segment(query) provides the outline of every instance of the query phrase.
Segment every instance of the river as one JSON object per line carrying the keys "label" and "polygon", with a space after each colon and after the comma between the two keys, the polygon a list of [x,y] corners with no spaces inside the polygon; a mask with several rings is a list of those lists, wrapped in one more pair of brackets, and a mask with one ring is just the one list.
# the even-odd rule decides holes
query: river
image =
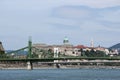
{"label": "river", "polygon": [[30,70],[0,70],[0,80],[120,80],[120,69],[37,69],[33,70],[28,71]]}

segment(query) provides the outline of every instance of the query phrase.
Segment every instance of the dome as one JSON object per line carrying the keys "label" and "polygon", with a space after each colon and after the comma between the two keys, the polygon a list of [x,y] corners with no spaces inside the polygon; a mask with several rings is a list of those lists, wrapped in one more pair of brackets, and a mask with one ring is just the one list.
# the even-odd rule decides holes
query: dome
{"label": "dome", "polygon": [[67,41],[69,39],[66,37],[63,39]]}
{"label": "dome", "polygon": [[68,44],[69,42],[69,40],[66,36],[63,41],[64,44]]}

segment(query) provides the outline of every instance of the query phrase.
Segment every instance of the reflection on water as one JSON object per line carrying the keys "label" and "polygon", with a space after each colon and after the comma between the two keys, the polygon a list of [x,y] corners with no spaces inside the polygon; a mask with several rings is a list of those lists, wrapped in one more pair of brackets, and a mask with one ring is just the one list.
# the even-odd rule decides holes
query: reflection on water
{"label": "reflection on water", "polygon": [[0,70],[0,80],[120,80],[120,70],[118,69],[40,69],[38,70],[30,70],[32,71],[24,70]]}

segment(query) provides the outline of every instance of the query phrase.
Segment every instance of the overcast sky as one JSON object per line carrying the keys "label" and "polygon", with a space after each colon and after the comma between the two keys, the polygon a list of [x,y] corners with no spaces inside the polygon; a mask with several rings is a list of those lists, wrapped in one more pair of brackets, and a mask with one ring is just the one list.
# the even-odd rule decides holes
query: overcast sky
{"label": "overcast sky", "polygon": [[27,42],[30,35],[32,38],[33,43],[37,43],[56,44],[62,44],[64,37],[66,36],[68,37],[71,44],[75,45],[80,44],[88,46],[90,46],[90,40],[93,39],[94,41],[95,46],[102,45],[100,46],[108,47],[114,45],[112,44],[120,43],[120,0],[0,0],[0,40],[3,44],[3,45],[6,50],[11,49],[18,49],[27,46]]}

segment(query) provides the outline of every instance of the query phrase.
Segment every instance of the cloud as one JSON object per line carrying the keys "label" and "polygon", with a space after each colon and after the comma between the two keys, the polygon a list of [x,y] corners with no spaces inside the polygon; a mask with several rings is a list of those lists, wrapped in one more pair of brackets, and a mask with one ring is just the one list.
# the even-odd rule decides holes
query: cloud
{"label": "cloud", "polygon": [[[64,7],[59,7],[53,10],[53,12],[52,17],[56,17],[55,18],[67,20],[66,22],[63,21],[62,23],[60,20],[59,25],[60,23],[66,25],[64,24],[68,25],[79,26],[83,28],[88,28],[90,31],[92,28],[92,32],[94,30],[105,30],[116,31],[120,31],[120,29],[118,29],[119,27],[118,28],[120,21],[119,23],[120,19],[119,17],[120,17],[119,13],[120,15],[120,6],[114,7],[104,8],[100,9],[96,8],[91,8],[84,6],[62,6]],[[69,24],[69,21],[73,21],[75,23],[77,24],[73,24],[70,22]],[[113,27],[114,25],[116,28],[116,29]],[[57,19],[56,21],[53,23],[56,23]]]}
{"label": "cloud", "polygon": [[98,13],[101,17],[100,16],[100,20],[106,21],[114,23],[120,23],[120,14],[119,16],[120,12],[120,6],[116,6],[118,7],[112,7],[99,10]]}
{"label": "cloud", "polygon": [[[120,31],[119,24],[120,26],[120,0],[41,0],[34,0],[36,1],[30,0],[4,0],[0,0],[0,29],[1,35],[0,33],[0,38],[3,42],[4,43],[6,48],[14,48],[12,49],[20,48],[22,47],[22,43],[27,43],[28,36],[32,36],[33,38],[36,42],[53,43],[59,43],[59,39],[61,42],[64,36],[68,36],[70,39],[72,44],[73,43],[79,44],[79,42],[83,42],[83,44],[93,36],[93,38],[96,37],[101,36],[96,41],[100,42],[101,38],[106,41],[108,42],[112,42],[110,35],[115,39],[113,40],[119,40],[115,35],[119,33]],[[109,36],[107,39],[105,37]]]}
{"label": "cloud", "polygon": [[9,0],[11,1],[7,0],[0,0],[0,7],[1,5],[0,9],[4,9],[2,8],[10,10],[17,10],[15,9],[20,10],[46,10],[46,9],[48,10],[52,8],[62,6],[69,5],[73,5],[73,6],[77,5],[77,6],[79,5],[86,6],[94,8],[103,8],[110,7],[119,6],[120,4],[120,0],[46,0],[42,1],[38,0],[32,1],[34,0]]}
{"label": "cloud", "polygon": [[120,0],[65,0],[66,4],[69,4],[67,5],[71,4],[75,6],[76,5],[82,5],[94,8],[103,8],[110,7],[119,6],[120,4]]}
{"label": "cloud", "polygon": [[63,18],[71,18],[76,19],[85,18],[89,18],[93,17],[89,15],[92,15],[92,9],[88,7],[82,6],[64,6],[56,8],[53,12],[53,16],[55,16]]}

